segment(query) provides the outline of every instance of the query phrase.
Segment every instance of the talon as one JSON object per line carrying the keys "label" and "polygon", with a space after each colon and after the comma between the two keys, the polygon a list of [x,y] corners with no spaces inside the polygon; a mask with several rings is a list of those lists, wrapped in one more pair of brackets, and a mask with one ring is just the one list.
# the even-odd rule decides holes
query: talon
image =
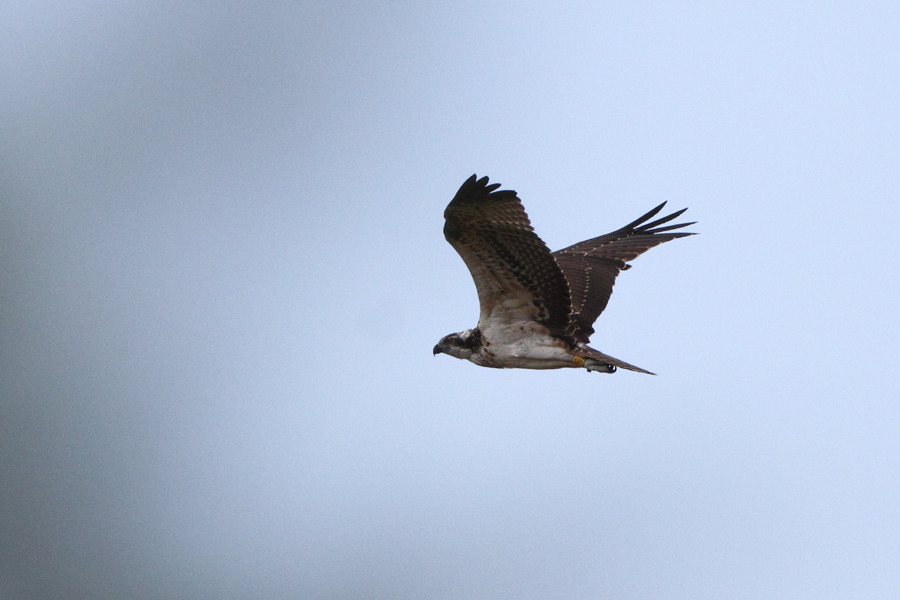
{"label": "talon", "polygon": [[586,368],[588,372],[598,372],[615,373],[617,369],[616,365],[598,362],[598,361],[591,360],[585,368]]}

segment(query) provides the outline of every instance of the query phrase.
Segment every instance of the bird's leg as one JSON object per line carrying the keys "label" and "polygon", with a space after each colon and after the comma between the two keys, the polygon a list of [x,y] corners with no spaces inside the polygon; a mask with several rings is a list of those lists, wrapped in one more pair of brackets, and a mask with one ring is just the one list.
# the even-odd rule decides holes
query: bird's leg
{"label": "bird's leg", "polygon": [[588,372],[594,372],[594,371],[606,373],[612,373],[616,372],[617,368],[615,365],[605,363],[592,359],[581,359],[582,364],[584,364]]}

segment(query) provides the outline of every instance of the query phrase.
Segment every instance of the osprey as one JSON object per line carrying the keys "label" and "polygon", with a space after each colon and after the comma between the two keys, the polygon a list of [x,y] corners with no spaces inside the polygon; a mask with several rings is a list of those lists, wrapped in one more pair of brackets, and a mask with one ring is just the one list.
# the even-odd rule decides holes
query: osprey
{"label": "osprey", "polygon": [[475,282],[481,313],[477,327],[443,337],[433,349],[435,355],[442,353],[486,367],[505,368],[552,369],[569,367],[612,373],[619,367],[633,371],[652,374],[648,371],[607,355],[586,345],[594,331],[592,324],[607,305],[617,275],[631,266],[627,263],[654,246],[692,233],[672,231],[695,223],[664,225],[681,215],[686,208],[648,223],[665,206],[664,202],[633,222],[613,232],[552,252],[533,231],[528,217],[515,191],[497,190],[501,184],[488,184],[489,178],[472,176],[463,183],[444,213],[444,236],[465,262]]}

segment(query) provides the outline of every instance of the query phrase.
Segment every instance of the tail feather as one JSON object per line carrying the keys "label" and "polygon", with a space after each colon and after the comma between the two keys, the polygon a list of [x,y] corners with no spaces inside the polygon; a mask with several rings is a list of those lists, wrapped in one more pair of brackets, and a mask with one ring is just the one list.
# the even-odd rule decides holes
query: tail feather
{"label": "tail feather", "polygon": [[[612,372],[617,368],[621,368],[637,372],[652,375],[656,374],[612,357],[594,349],[584,346],[586,360],[585,367],[591,370],[604,370],[608,372]],[[593,366],[590,361],[597,361]]]}

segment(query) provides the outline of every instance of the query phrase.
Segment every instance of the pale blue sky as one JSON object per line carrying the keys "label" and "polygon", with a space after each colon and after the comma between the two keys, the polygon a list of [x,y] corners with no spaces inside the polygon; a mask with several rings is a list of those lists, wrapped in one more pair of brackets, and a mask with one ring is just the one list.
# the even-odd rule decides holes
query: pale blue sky
{"label": "pale blue sky", "polygon": [[[0,598],[184,598],[749,599],[896,598],[900,592],[900,408],[896,382],[900,196],[900,7],[892,2],[631,3],[138,3],[97,1],[82,3],[6,3],[0,10],[0,274]],[[441,234],[443,208],[473,171],[518,191],[538,233],[554,249],[618,228],[662,201],[687,211],[700,235],[655,248],[623,275],[593,337],[594,347],[660,374],[497,371],[430,353],[440,336],[475,325],[478,305],[468,271]]]}

